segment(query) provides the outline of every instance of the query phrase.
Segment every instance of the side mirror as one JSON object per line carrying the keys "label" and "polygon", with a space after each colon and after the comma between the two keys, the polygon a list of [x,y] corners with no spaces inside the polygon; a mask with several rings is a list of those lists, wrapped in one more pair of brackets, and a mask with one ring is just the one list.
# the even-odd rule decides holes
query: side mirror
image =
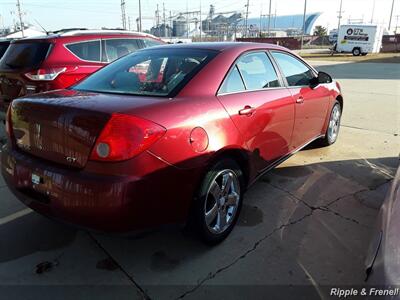
{"label": "side mirror", "polygon": [[313,88],[314,88],[320,84],[330,83],[333,81],[331,76],[325,72],[319,71],[317,77],[312,78],[310,81],[310,87]]}
{"label": "side mirror", "polygon": [[324,72],[320,71],[318,74],[318,81],[320,84],[327,83],[331,83],[333,81],[331,76],[328,74]]}

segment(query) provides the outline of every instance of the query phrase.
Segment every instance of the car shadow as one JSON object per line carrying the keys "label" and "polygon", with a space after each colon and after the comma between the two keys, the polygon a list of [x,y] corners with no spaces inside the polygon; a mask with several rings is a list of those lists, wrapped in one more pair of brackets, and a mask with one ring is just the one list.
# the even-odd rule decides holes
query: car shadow
{"label": "car shadow", "polygon": [[[224,242],[214,247],[204,245],[190,232],[168,227],[128,236],[88,233],[98,244],[127,273],[153,297],[175,298],[194,288],[199,294],[217,288],[238,286],[250,288],[256,284],[266,288],[275,288],[277,284],[311,288],[311,295],[319,295],[318,285],[331,284],[360,284],[364,275],[362,271],[364,254],[369,242],[369,235],[385,193],[383,189],[390,179],[378,169],[384,169],[392,175],[400,162],[397,157],[368,159],[370,165],[361,159],[315,163],[302,166],[284,165],[266,174],[247,192],[239,221],[232,233]],[[40,251],[51,251],[74,243],[76,230],[44,218],[34,212],[0,226],[0,263],[16,259]],[[335,214],[321,208],[334,202],[331,207]],[[213,288],[207,285],[208,281],[217,285]],[[199,282],[207,286],[199,290]],[[364,201],[370,193],[369,202]],[[260,294],[267,292],[261,288]],[[371,164],[377,167],[371,170]]]}

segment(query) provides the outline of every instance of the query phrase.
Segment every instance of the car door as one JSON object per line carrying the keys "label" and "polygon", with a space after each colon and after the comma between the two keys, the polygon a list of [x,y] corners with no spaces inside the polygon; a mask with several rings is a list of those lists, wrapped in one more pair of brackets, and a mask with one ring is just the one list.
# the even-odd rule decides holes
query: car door
{"label": "car door", "polygon": [[285,88],[272,63],[266,52],[262,51],[244,53],[232,67],[220,88],[218,94],[218,98],[225,108],[247,144],[248,149],[252,154],[253,161],[258,172],[267,167],[274,161],[288,153],[294,122],[294,101],[289,91]]}
{"label": "car door", "polygon": [[279,67],[295,102],[295,124],[291,146],[291,150],[296,149],[311,141],[322,133],[323,128],[329,104],[329,90],[322,84],[315,87],[310,87],[310,80],[317,75],[311,68],[295,56],[283,51],[271,51],[272,55]]}

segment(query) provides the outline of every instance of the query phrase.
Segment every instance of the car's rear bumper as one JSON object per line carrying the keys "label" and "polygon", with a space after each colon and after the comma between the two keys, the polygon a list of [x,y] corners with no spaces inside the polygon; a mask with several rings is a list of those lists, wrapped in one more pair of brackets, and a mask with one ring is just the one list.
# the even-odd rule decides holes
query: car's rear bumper
{"label": "car's rear bumper", "polygon": [[[103,231],[129,231],[167,224],[185,222],[195,187],[196,176],[194,172],[189,172],[170,166],[148,153],[144,153],[135,159],[136,161],[129,167],[138,168],[141,164],[153,165],[153,170],[139,176],[126,174],[122,170],[120,175],[103,173],[101,174],[86,170],[69,169],[62,166],[57,166],[48,162],[14,150],[10,151],[5,146],[1,158],[1,168],[4,179],[10,189],[25,205],[42,214],[68,223]],[[40,183],[34,183],[32,179],[33,174],[40,178]],[[113,169],[109,165],[108,169]]]}

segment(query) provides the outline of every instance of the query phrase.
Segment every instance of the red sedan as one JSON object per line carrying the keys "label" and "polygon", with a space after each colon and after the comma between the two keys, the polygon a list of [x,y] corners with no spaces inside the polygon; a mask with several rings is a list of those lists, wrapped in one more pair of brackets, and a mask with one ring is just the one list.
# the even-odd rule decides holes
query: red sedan
{"label": "red sedan", "polygon": [[339,85],[326,73],[318,72],[289,50],[275,45],[246,43],[204,43],[161,46],[142,50],[122,58],[98,71],[70,89],[44,93],[14,100],[7,115],[8,142],[2,153],[2,173],[10,189],[27,205],[42,214],[74,224],[106,231],[126,231],[169,223],[192,224],[207,243],[221,242],[231,231],[239,215],[245,190],[260,176],[308,144],[316,140],[322,145],[330,145],[337,140],[343,103]]}

